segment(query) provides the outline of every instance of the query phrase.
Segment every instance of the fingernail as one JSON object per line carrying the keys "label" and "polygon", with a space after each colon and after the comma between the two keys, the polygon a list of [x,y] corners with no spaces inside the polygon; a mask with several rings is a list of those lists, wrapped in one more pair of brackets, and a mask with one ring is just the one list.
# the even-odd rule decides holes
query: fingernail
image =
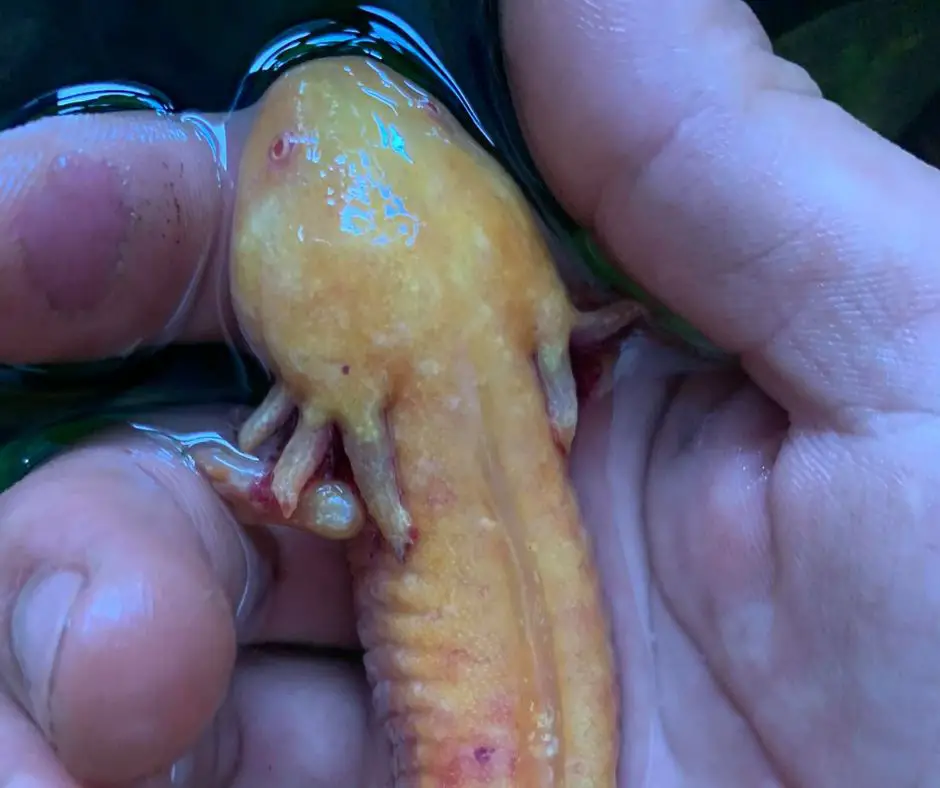
{"label": "fingernail", "polygon": [[64,571],[51,574],[36,574],[28,581],[20,593],[13,611],[11,639],[13,652],[23,678],[23,698],[41,729],[48,735],[50,719],[50,697],[56,661],[75,601],[85,582],[83,575],[73,571]]}

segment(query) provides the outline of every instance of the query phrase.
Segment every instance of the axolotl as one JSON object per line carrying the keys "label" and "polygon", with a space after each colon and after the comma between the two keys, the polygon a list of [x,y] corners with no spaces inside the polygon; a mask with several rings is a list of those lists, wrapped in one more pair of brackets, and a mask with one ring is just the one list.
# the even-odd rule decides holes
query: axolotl
{"label": "axolotl", "polygon": [[[278,521],[348,540],[360,635],[375,708],[390,739],[396,786],[592,787],[615,786],[620,735],[617,679],[607,618],[591,547],[567,473],[567,457],[577,424],[578,403],[570,353],[573,341],[593,342],[631,324],[639,314],[632,304],[582,312],[573,307],[533,210],[512,178],[439,101],[380,61],[366,57],[328,57],[301,64],[281,75],[262,97],[239,163],[230,253],[231,297],[245,342],[273,374],[271,393],[239,428],[238,447],[248,457],[279,431],[289,433],[264,488],[278,511]],[[367,523],[342,487],[316,486],[338,434]],[[201,459],[232,504],[244,503],[247,487],[234,482],[237,466]]]}

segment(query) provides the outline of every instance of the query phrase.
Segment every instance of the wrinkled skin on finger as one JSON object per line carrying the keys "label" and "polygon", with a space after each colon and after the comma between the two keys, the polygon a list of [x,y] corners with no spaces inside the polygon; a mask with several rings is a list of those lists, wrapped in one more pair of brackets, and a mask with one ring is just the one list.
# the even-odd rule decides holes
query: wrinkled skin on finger
{"label": "wrinkled skin on finger", "polygon": [[[639,771],[655,784],[755,784],[755,770],[732,773],[729,751],[747,757],[771,784],[880,786],[936,780],[940,766],[934,746],[940,679],[933,657],[938,645],[934,514],[939,504],[932,452],[940,407],[940,278],[936,265],[940,175],[821,98],[808,74],[775,56],[752,11],[740,0],[565,2],[514,0],[503,5],[502,28],[516,107],[536,161],[556,195],[627,271],[726,350],[739,354],[746,376],[715,374],[667,377],[637,486],[611,483],[613,527],[600,540],[607,589],[622,588],[624,571],[642,592],[637,627],[656,637],[648,673],[631,664],[633,731],[648,731],[651,745],[627,748]],[[611,445],[624,453],[642,427],[635,399],[611,425]],[[613,567],[607,552],[633,532],[623,564]],[[641,493],[635,503],[619,490]],[[693,686],[697,703],[683,702]]]}
{"label": "wrinkled skin on finger", "polygon": [[[740,375],[680,373],[656,353],[638,352],[624,361],[617,392],[583,411],[572,468],[595,540],[622,661],[627,736],[620,780],[668,786],[725,785],[875,786],[931,782],[936,776],[936,664],[934,437],[938,374],[936,302],[938,175],[822,100],[805,74],[774,57],[746,4],[732,0],[568,2],[514,0],[504,3],[503,29],[514,93],[528,141],[549,184],[575,217],[591,229],[625,270],[727,349],[741,352],[745,370],[765,394]],[[25,279],[18,255],[2,257],[4,305],[0,337],[33,337],[4,348],[3,360],[32,362],[83,357],[89,347],[114,353],[159,330],[197,266],[198,254],[173,259],[186,273],[162,277],[163,251],[132,258],[151,266],[126,272],[133,286],[67,320]],[[218,615],[223,624],[201,625],[180,649],[201,672],[210,654],[232,665],[234,597],[191,546],[180,562],[163,542],[151,559],[148,542],[122,553],[119,568],[171,563],[168,577],[205,592],[192,615]],[[17,742],[0,765],[0,777],[31,774],[51,785],[73,787],[36,726],[17,704],[28,696],[7,645],[2,742]],[[44,515],[13,532],[28,546],[33,534],[52,533],[51,542],[76,540],[72,517],[88,480],[75,460],[62,511],[52,512],[56,490],[30,485]],[[217,173],[207,146],[187,175],[199,183],[181,192],[184,216],[210,217],[189,225],[189,232],[210,226],[216,210],[200,197]],[[59,756],[83,773],[103,775],[109,761],[127,777],[136,769],[112,754],[108,738],[62,747]],[[184,732],[137,753],[149,766],[178,757],[202,728],[196,714]],[[97,131],[77,123],[50,140],[43,162],[84,146]],[[214,296],[192,312],[203,336],[221,337]],[[15,590],[32,575],[19,562],[6,572],[5,624],[12,618]],[[322,609],[297,603],[272,614],[299,640],[312,639],[292,613]],[[140,494],[135,483],[107,500],[150,502],[141,522],[169,509]],[[155,313],[139,309],[156,281],[177,287]],[[205,678],[202,716],[219,702],[227,680]],[[126,526],[134,519],[108,511],[76,521]],[[161,157],[172,164],[206,142],[192,139]],[[150,155],[148,147],[128,145],[128,168]],[[12,249],[21,229],[4,217],[4,243]],[[296,598],[349,598],[324,586]],[[133,179],[157,197],[166,179]],[[282,555],[301,555],[302,533]],[[143,662],[118,674],[140,677]],[[147,653],[167,653],[165,637]],[[221,632],[221,648],[202,637]],[[203,236],[180,248],[203,249]]]}
{"label": "wrinkled skin on finger", "polygon": [[[381,745],[373,736],[364,678],[358,662],[349,580],[343,553],[331,542],[287,529],[244,533],[221,503],[211,485],[163,441],[122,430],[58,458],[0,497],[0,688],[0,777],[30,776],[52,786],[96,785],[131,786],[151,776],[157,785],[175,769],[176,786],[250,785],[275,762],[292,779],[359,784],[360,774],[384,767]],[[252,648],[272,642],[313,649],[314,657],[250,655]],[[276,731],[313,732],[323,746],[312,752],[305,735],[285,736]],[[323,646],[351,654],[348,659],[314,656]],[[260,723],[280,707],[283,712],[277,726]],[[204,412],[195,415],[204,426],[215,421]],[[358,748],[364,753],[350,762],[344,755]]]}

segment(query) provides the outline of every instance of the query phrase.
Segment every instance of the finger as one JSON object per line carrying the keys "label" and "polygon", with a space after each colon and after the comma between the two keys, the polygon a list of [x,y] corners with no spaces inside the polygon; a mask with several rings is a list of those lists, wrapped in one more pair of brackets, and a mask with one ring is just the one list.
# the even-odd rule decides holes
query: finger
{"label": "finger", "polygon": [[[610,611],[614,644],[624,670],[621,676],[623,736],[618,786],[674,784],[671,776],[682,771],[688,783],[733,786],[782,784],[765,757],[764,744],[741,719],[741,709],[727,698],[727,685],[714,681],[709,651],[701,649],[702,639],[690,643],[687,631],[676,624],[675,594],[663,599],[662,590],[681,588],[698,610],[720,607],[695,580],[697,565],[688,558],[708,552],[722,561],[715,569],[727,580],[744,574],[727,553],[746,544],[721,538],[710,544],[701,532],[711,525],[701,514],[713,500],[694,477],[663,479],[656,435],[672,434],[671,446],[694,442],[698,421],[673,429],[672,415],[678,408],[663,407],[689,388],[678,384],[690,373],[688,359],[636,335],[626,341],[612,392],[586,405],[572,452],[571,473],[596,553],[598,570]],[[661,517],[660,503],[688,511],[689,530],[677,533]],[[713,399],[732,398],[741,373],[734,378],[712,380]],[[700,467],[720,462],[727,470],[734,467],[722,457],[700,456]],[[674,570],[668,577],[651,573],[647,560],[654,547],[652,568]],[[735,458],[750,471],[754,463],[739,450]],[[754,653],[736,641],[744,660]],[[732,429],[733,438],[741,438],[741,430]],[[766,494],[766,488],[758,483],[752,486]]]}
{"label": "finger", "polygon": [[84,451],[40,470],[4,497],[0,511],[0,621],[0,673],[13,698],[25,708],[71,773],[78,778],[101,782],[136,778],[165,764],[189,747],[225,696],[235,655],[234,611],[241,588],[225,588],[208,565],[219,545],[200,545],[186,513],[156,478],[112,455]]}
{"label": "finger", "polygon": [[575,218],[593,230],[627,272],[731,352],[740,353],[746,368],[776,400],[805,420],[822,415],[851,427],[871,413],[932,410],[940,393],[940,361],[935,353],[940,272],[932,261],[940,242],[940,175],[820,98],[815,85],[800,68],[775,57],[754,15],[742,0],[613,0],[609,2],[516,0],[504,4],[503,27],[509,72],[522,124],[543,174]]}
{"label": "finger", "polygon": [[[124,353],[143,342],[159,342],[182,335],[191,338],[218,338],[220,310],[226,223],[232,188],[211,139],[210,124],[138,112],[47,118],[0,134],[0,334],[0,362],[31,363],[85,359]],[[237,153],[237,139],[229,137],[230,153]]]}
{"label": "finger", "polygon": [[346,557],[346,544],[339,541],[326,540],[294,528],[249,529],[247,535],[268,564],[270,576],[268,587],[244,631],[243,643],[273,643],[336,648],[356,651],[361,648],[356,628],[351,580]]}
{"label": "finger", "polygon": [[239,675],[235,687],[235,700],[241,709],[243,747],[240,767],[232,788],[251,788],[262,785],[347,786],[382,788],[390,784],[389,752],[385,736],[372,721],[370,693],[361,664],[332,664],[298,660],[261,658],[249,662]]}
{"label": "finger", "polygon": [[171,770],[134,788],[254,788],[264,785],[281,786],[383,788],[391,783],[386,741],[371,719],[369,692],[361,665],[258,653],[243,658],[235,674],[232,696],[220,712],[213,727],[190,754]]}
{"label": "finger", "polygon": [[10,699],[0,694],[0,784],[6,788],[80,788],[66,772],[37,728]]}
{"label": "finger", "polygon": [[[309,632],[277,610],[277,594],[259,600],[261,564],[206,483],[155,443],[147,447],[129,442],[85,449],[62,457],[37,471],[0,499],[0,675],[11,696],[25,708],[68,769],[78,778],[109,783],[137,779],[172,763],[192,746],[212,718],[228,689],[237,640],[280,635],[272,623],[301,638]],[[317,619],[310,601],[304,609],[294,608],[307,619]]]}
{"label": "finger", "polygon": [[[342,540],[321,539],[308,532],[292,527],[253,527],[234,530],[234,537],[247,537],[248,559],[249,573],[264,575],[257,582],[265,588],[249,593],[254,602],[242,605],[244,621],[240,622],[241,643],[278,643],[356,649],[360,647],[356,630],[351,579],[346,558],[346,543]],[[152,473],[163,475],[187,511],[197,513],[206,508],[213,510],[218,506],[219,495],[180,453],[182,445],[205,452],[217,439],[230,448],[236,446],[240,427],[249,411],[239,408],[171,409],[151,416],[142,415],[131,428],[112,431],[103,441],[113,442],[115,449],[122,452],[133,445],[137,456]],[[241,573],[244,563],[237,562],[226,570],[249,582]],[[191,520],[199,530],[202,518],[194,514]],[[224,462],[229,452],[219,454]],[[230,527],[222,531],[232,536]]]}

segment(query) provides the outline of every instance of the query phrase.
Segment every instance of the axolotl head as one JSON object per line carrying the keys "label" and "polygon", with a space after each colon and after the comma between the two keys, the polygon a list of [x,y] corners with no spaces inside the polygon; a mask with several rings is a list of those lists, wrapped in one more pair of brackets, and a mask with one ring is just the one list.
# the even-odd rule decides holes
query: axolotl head
{"label": "axolotl head", "polygon": [[[506,205],[520,202],[509,178],[446,108],[421,88],[377,60],[365,57],[332,57],[309,61],[286,72],[268,89],[255,111],[239,164],[231,250],[233,300],[241,329],[256,355],[264,360],[274,340],[269,334],[290,318],[297,333],[309,327],[298,315],[320,303],[301,299],[302,280],[320,276],[318,294],[355,291],[363,303],[376,300],[393,285],[394,262],[444,259],[454,245],[474,236],[463,225],[483,226],[504,216]],[[350,260],[374,262],[358,266],[359,275],[348,266]],[[322,278],[333,277],[327,288]]]}
{"label": "axolotl head", "polygon": [[332,57],[309,61],[285,73],[271,86],[261,101],[238,168],[239,208],[277,202],[279,214],[301,204],[309,219],[312,198],[321,201],[316,210],[340,214],[348,205],[349,223],[363,225],[363,215],[356,216],[356,204],[367,202],[367,190],[377,187],[392,192],[406,188],[413,201],[422,185],[433,185],[427,174],[440,170],[443,160],[469,156],[479,164],[477,157],[486,155],[450,112],[424,90],[377,60],[365,57]]}

